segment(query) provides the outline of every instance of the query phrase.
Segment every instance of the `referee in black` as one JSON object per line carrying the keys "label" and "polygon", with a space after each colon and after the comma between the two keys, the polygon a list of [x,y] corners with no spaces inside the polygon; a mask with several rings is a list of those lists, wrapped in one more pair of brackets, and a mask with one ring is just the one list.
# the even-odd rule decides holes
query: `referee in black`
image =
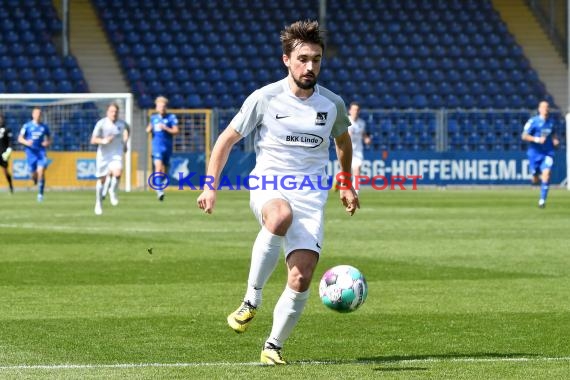
{"label": "referee in black", "polygon": [[8,170],[8,163],[12,150],[11,144],[12,136],[12,131],[6,127],[3,114],[0,111],[0,165],[4,173],[10,188],[10,192],[13,193],[13,187],[12,178]]}

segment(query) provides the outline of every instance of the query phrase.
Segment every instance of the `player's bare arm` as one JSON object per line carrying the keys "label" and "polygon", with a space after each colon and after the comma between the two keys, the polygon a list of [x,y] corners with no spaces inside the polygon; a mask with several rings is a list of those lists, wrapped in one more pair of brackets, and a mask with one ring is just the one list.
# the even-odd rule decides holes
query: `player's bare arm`
{"label": "player's bare arm", "polygon": [[91,141],[90,141],[92,145],[106,145],[110,143],[112,141],[113,137],[113,136],[104,137],[100,137],[92,136]]}
{"label": "player's bare arm", "polygon": [[[349,132],[348,131],[335,138],[336,151],[341,170],[344,173],[351,173],[352,155],[352,144]],[[349,189],[340,189],[339,193],[342,204],[345,206],[345,210],[352,216],[360,206],[358,197],[352,185]],[[350,180],[349,178],[345,178],[345,180]]]}
{"label": "player's bare arm", "polygon": [[126,128],[125,129],[123,132],[122,141],[123,139],[123,150],[125,153],[128,149],[128,142],[130,134],[129,130],[130,129]]}
{"label": "player's bare arm", "polygon": [[164,124],[160,124],[161,129],[172,135],[175,135],[179,133],[180,130],[177,124],[171,127],[168,127]]}
{"label": "player's bare arm", "polygon": [[525,133],[522,134],[522,139],[523,141],[532,142],[540,144],[542,144],[545,142],[546,138],[545,136],[537,137],[535,137],[529,134]]}
{"label": "player's bare arm", "polygon": [[32,147],[33,143],[33,140],[26,140],[23,135],[19,135],[18,138],[18,142],[23,145],[28,147]]}
{"label": "player's bare arm", "polygon": [[48,136],[46,136],[42,142],[42,144],[40,144],[44,147],[49,147],[49,146],[51,143],[51,138]]}
{"label": "player's bare arm", "polygon": [[207,175],[213,177],[214,181],[212,185],[212,189],[206,186],[200,195],[197,200],[198,207],[208,214],[212,213],[215,205],[216,197],[216,188],[218,187],[221,173],[227,161],[232,148],[242,137],[233,127],[229,126],[219,136],[215,144],[208,164]]}

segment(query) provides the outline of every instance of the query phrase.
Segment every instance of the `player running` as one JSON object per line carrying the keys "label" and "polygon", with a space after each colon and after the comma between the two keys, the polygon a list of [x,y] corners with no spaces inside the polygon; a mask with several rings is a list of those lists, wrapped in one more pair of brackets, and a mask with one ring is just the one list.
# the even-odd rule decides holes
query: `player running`
{"label": "player running", "polygon": [[[242,138],[250,134],[255,133],[256,165],[251,174],[258,178],[271,178],[287,176],[298,178],[310,178],[317,181],[324,176],[329,157],[329,136],[334,137],[341,169],[348,178],[351,168],[352,146],[348,130],[350,124],[344,102],[339,96],[316,84],[323,56],[324,42],[317,21],[299,21],[287,27],[281,32],[282,60],[288,71],[287,77],[255,91],[246,99],[239,112],[219,137],[213,149],[207,173],[215,179],[213,189],[206,188],[197,200],[198,207],[211,214],[216,202],[216,188],[232,147]],[[322,249],[324,209],[329,190],[306,187],[291,188],[258,186],[250,191],[250,207],[262,227],[253,245],[247,289],[242,304],[226,318],[233,331],[241,333],[247,329],[262,303],[262,291],[279,260],[282,246],[285,254],[288,274],[286,288],[274,307],[272,329],[261,351],[261,362],[270,365],[286,364],[281,354],[282,348],[298,321],[309,297],[309,287]],[[351,216],[360,205],[354,189],[343,187],[339,195],[347,211]]]}
{"label": "player running", "polygon": [[[364,120],[359,117],[360,113],[360,105],[356,102],[352,102],[349,106],[349,119],[351,123],[348,130],[351,138],[353,155],[352,162],[353,186],[356,186],[356,182],[361,173],[361,168],[364,157],[364,144],[370,144],[371,140],[366,131],[366,124]],[[359,194],[359,189],[357,188],[355,193]]]}
{"label": "player running", "polygon": [[[179,133],[178,120],[174,114],[168,114],[167,109],[168,99],[162,96],[156,97],[155,104],[157,113],[153,114],[147,127],[146,132],[152,134],[152,149],[153,171],[168,174],[168,169],[173,148],[173,136]],[[163,189],[157,189],[157,197],[159,201],[163,201],[165,195]]]}
{"label": "player running", "polygon": [[119,202],[117,194],[123,167],[123,155],[126,150],[129,136],[129,126],[125,121],[118,119],[119,107],[116,103],[112,103],[107,106],[106,116],[98,121],[94,128],[91,139],[91,144],[98,145],[96,160],[96,176],[98,177],[96,185],[96,201],[94,211],[96,215],[102,215],[102,190],[106,181],[110,178],[109,191],[110,201],[113,206],[117,206]]}
{"label": "player running", "polygon": [[527,152],[529,162],[530,170],[533,176],[532,182],[537,184],[540,176],[540,198],[538,204],[539,208],[545,208],[548,193],[551,171],[554,161],[554,148],[559,145],[559,140],[557,137],[555,129],[555,122],[549,114],[549,103],[546,101],[541,101],[538,106],[538,115],[531,117],[525,125],[522,134],[522,140],[530,142]]}
{"label": "player running", "polygon": [[45,173],[48,165],[47,148],[51,143],[51,135],[49,127],[42,122],[42,109],[35,106],[32,110],[32,120],[24,124],[21,129],[18,138],[18,142],[25,146],[25,151],[29,170],[31,174],[34,185],[38,184],[38,190],[37,201],[42,202],[44,197],[45,177]]}

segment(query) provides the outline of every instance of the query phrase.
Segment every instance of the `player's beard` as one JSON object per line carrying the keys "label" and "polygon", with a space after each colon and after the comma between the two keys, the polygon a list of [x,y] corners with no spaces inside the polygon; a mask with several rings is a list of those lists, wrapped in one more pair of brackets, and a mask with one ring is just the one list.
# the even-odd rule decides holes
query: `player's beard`
{"label": "player's beard", "polygon": [[301,78],[295,78],[295,76],[291,75],[296,85],[300,88],[304,90],[306,90],[313,89],[317,82],[317,77],[318,76],[313,73],[313,77],[311,79]]}

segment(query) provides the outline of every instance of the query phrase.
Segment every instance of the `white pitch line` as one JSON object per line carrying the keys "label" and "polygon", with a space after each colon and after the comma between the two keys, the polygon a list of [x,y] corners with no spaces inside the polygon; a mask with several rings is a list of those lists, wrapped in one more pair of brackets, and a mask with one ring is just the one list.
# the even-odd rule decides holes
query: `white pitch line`
{"label": "white pitch line", "polygon": [[[433,363],[450,362],[467,362],[474,363],[497,362],[570,362],[570,357],[478,357],[443,358],[439,357],[428,357],[420,359],[361,360],[351,361],[306,361],[290,362],[290,364],[297,365],[339,365],[343,364],[356,365],[407,364]],[[128,363],[106,364],[59,364],[25,365],[0,366],[0,371],[5,370],[30,370],[45,369],[49,370],[68,369],[118,369],[141,368],[157,367],[172,368],[192,367],[245,366],[263,366],[263,364],[256,362],[189,362],[187,363]]]}

